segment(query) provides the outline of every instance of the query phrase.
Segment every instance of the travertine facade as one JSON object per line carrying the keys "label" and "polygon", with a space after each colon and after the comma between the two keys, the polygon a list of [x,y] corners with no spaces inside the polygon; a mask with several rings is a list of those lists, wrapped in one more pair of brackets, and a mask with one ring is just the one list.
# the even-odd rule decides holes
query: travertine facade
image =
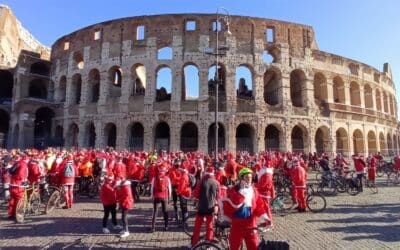
{"label": "travertine facade", "polygon": [[[145,149],[194,150],[209,151],[213,145],[215,100],[213,79],[217,59],[220,82],[218,119],[220,130],[219,135],[222,147],[232,151],[245,149],[255,152],[266,149],[313,152],[329,151],[346,153],[397,152],[399,147],[396,94],[389,64],[385,64],[383,72],[360,62],[318,50],[312,27],[280,21],[240,16],[220,17],[210,14],[182,14],[134,17],[105,22],[87,27],[60,38],[52,47],[50,62],[36,60],[43,69],[52,69],[39,81],[32,83],[37,74],[32,75],[33,62],[21,61],[17,66],[17,93],[14,92],[9,144],[15,146],[42,146],[54,143],[63,143],[67,146],[96,147],[114,146],[118,148]],[[247,70],[251,75],[245,81],[240,79],[238,68]],[[189,91],[194,85],[198,91],[196,98],[189,97]],[[210,55],[205,51],[217,51],[217,37],[220,50],[218,57]],[[162,89],[168,78],[172,79],[170,88]],[[189,66],[197,77],[187,78]],[[43,132],[48,128],[52,133]],[[23,74],[30,79],[22,79]],[[241,82],[239,89],[235,83]],[[168,71],[167,78],[162,77]]]}

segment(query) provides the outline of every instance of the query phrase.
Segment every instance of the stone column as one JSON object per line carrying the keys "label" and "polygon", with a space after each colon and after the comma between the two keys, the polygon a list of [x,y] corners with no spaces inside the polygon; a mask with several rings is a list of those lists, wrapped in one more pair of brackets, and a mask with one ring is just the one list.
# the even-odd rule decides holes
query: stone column
{"label": "stone column", "polygon": [[86,147],[88,146],[86,141],[85,141],[87,138],[87,132],[85,128],[85,123],[84,121],[80,121],[78,125],[79,131],[78,142],[78,146],[79,148]]}
{"label": "stone column", "polygon": [[226,77],[225,85],[226,97],[226,112],[230,114],[235,114],[237,109],[237,100],[236,96],[235,79],[235,70],[233,66],[229,64],[225,65],[226,69],[226,73],[225,71]]}
{"label": "stone column", "polygon": [[[153,134],[154,129],[153,126],[155,125],[150,123],[152,116],[151,114],[148,114],[149,117],[145,117],[148,119],[144,119],[144,124],[143,122],[144,130],[144,138],[143,147],[145,151],[152,151],[154,148],[154,132]],[[147,88],[146,91],[147,93]]]}
{"label": "stone column", "polygon": [[102,120],[97,120],[93,122],[95,123],[96,143],[95,141],[96,148],[104,149],[105,147],[104,129],[103,124],[104,124]]}
{"label": "stone column", "polygon": [[205,120],[199,120],[198,125],[198,150],[201,152],[207,153],[208,149],[208,130],[207,121]]}
{"label": "stone column", "polygon": [[332,79],[331,79],[327,80],[327,81],[325,86],[327,91],[327,100],[325,100],[329,103],[334,103],[333,87],[333,83]]}
{"label": "stone column", "polygon": [[125,113],[127,113],[129,109],[129,99],[133,90],[133,84],[131,78],[131,72],[129,68],[130,67],[123,67],[122,70],[122,72],[127,72],[123,75],[122,79],[121,88],[121,96],[119,102],[120,112]]}
{"label": "stone column", "polygon": [[351,100],[350,85],[348,82],[345,82],[344,85],[345,102],[345,105],[351,105]]}
{"label": "stone column", "polygon": [[201,115],[202,114],[209,112],[208,99],[209,98],[208,91],[208,69],[204,69],[202,68],[200,69],[199,70],[199,92],[198,107],[198,111]]}
{"label": "stone column", "polygon": [[171,101],[170,110],[172,111],[176,111],[176,112],[180,111],[180,107],[182,94],[182,65],[178,63],[176,66],[174,63],[174,67],[171,68],[172,78],[172,82],[171,91],[172,89],[171,97]]}

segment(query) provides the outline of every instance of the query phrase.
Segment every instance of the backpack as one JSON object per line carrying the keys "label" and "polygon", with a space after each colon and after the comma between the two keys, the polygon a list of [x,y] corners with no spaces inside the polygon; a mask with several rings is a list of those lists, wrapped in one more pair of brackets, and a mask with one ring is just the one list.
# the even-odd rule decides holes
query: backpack
{"label": "backpack", "polygon": [[68,178],[73,177],[74,177],[74,168],[72,162],[67,162],[65,167],[64,170],[64,177]]}
{"label": "backpack", "polygon": [[194,189],[196,185],[196,177],[194,175],[188,174],[190,186],[193,190]]}
{"label": "backpack", "polygon": [[155,192],[159,193],[160,192],[165,192],[167,189],[168,184],[167,181],[166,176],[157,176],[155,180],[155,184],[154,182],[155,187],[154,188]]}
{"label": "backpack", "polygon": [[11,168],[8,169],[9,174],[13,175],[16,174],[18,167],[18,163],[14,163]]}

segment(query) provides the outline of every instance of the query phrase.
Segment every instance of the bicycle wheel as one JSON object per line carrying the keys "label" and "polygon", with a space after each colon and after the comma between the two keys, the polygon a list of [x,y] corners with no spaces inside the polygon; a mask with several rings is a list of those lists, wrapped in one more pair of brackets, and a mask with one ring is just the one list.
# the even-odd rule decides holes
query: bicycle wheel
{"label": "bicycle wheel", "polygon": [[372,194],[376,194],[378,193],[378,189],[374,183],[368,183],[367,187],[368,189],[371,193]]}
{"label": "bicycle wheel", "polygon": [[276,196],[274,200],[271,201],[271,207],[272,211],[276,212],[285,213],[290,210],[293,206],[293,200],[289,193],[281,193]]}
{"label": "bicycle wheel", "polygon": [[352,179],[348,179],[347,182],[347,193],[350,195],[354,196],[358,194],[359,194],[360,190],[359,188],[358,181],[358,180],[354,178]]}
{"label": "bicycle wheel", "polygon": [[41,204],[41,200],[40,195],[38,192],[34,192],[30,195],[29,199],[30,209],[31,212],[35,214],[39,212]]}
{"label": "bicycle wheel", "polygon": [[388,181],[389,179],[391,184],[392,183],[396,185],[399,184],[400,180],[399,181],[399,176],[397,172],[391,172],[388,176]]}
{"label": "bicycle wheel", "polygon": [[334,179],[325,179],[327,180],[323,180],[320,184],[321,191],[322,191],[324,195],[335,195],[337,191],[337,189],[336,184]]}
{"label": "bicycle wheel", "polygon": [[327,203],[325,197],[320,194],[316,193],[313,194],[309,195],[308,195],[306,199],[306,203],[307,207],[310,211],[316,213],[321,212],[326,209]]}
{"label": "bicycle wheel", "polygon": [[60,191],[57,190],[53,192],[53,193],[50,197],[48,201],[45,209],[45,213],[48,214],[52,213],[55,208],[59,206],[60,199],[61,197]]}
{"label": "bicycle wheel", "polygon": [[337,177],[336,182],[337,187],[337,191],[340,193],[342,193],[346,192],[346,179],[343,177]]}
{"label": "bicycle wheel", "polygon": [[19,200],[16,206],[16,211],[15,218],[16,222],[20,223],[24,222],[25,210],[26,209],[25,202],[24,198],[20,199],[22,200]]}
{"label": "bicycle wheel", "polygon": [[197,244],[193,247],[192,246],[192,250],[222,250],[222,247],[215,243],[211,242],[201,242]]}

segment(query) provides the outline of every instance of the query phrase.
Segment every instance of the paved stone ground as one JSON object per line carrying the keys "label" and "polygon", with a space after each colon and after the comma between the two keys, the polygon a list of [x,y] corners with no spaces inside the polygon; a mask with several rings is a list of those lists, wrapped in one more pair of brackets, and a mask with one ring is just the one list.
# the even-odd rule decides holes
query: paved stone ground
{"label": "paved stone ground", "polygon": [[[288,240],[292,249],[400,249],[400,187],[388,187],[380,185],[379,194],[372,195],[365,190],[362,194],[352,197],[347,194],[341,194],[335,197],[328,197],[328,207],[323,213],[315,214],[308,212],[304,214],[292,213],[283,217],[275,216],[275,229],[267,234],[267,239],[282,240]],[[6,219],[6,207],[0,207],[0,249],[42,249],[47,247],[51,249],[61,249],[70,243],[77,243],[65,249],[73,249],[77,248],[86,249],[108,249],[112,248],[127,249],[183,249],[189,243],[189,239],[175,223],[171,223],[169,232],[163,232],[161,217],[158,222],[159,228],[154,234],[147,233],[151,217],[151,203],[148,199],[136,204],[129,217],[131,235],[125,239],[120,239],[117,234],[105,235],[101,233],[102,206],[97,199],[78,198],[76,204],[72,210],[57,210],[53,216],[37,215],[28,217],[25,223],[17,224]]]}

